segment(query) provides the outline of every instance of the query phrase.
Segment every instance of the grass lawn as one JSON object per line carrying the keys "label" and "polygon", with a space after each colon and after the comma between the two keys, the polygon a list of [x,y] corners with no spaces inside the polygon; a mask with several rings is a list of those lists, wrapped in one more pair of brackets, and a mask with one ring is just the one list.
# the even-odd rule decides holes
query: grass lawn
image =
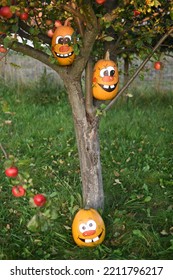
{"label": "grass lawn", "polygon": [[[126,101],[121,98],[113,109],[108,112],[102,119],[100,125],[100,133],[101,155],[105,196],[105,208],[102,216],[106,225],[106,237],[104,243],[97,247],[92,249],[78,247],[74,244],[71,233],[71,225],[75,212],[82,205],[80,171],[71,115],[71,111],[67,103],[65,91],[60,88],[56,90],[53,84],[46,83],[44,79],[34,87],[17,90],[0,84],[0,141],[10,158],[15,158],[15,164],[17,165],[27,187],[27,191],[31,196],[35,193],[45,193],[48,200],[47,208],[41,211],[31,206],[28,196],[19,198],[15,198],[11,193],[11,188],[16,182],[4,176],[4,168],[5,158],[4,154],[0,149],[0,259],[105,259],[173,259],[173,182],[172,178],[173,170],[173,136],[172,125],[173,95],[169,93],[160,93],[146,90],[133,92],[133,97]],[[40,217],[41,223],[37,230],[31,231],[32,227],[27,226],[33,215],[32,224],[38,222],[36,218]]]}

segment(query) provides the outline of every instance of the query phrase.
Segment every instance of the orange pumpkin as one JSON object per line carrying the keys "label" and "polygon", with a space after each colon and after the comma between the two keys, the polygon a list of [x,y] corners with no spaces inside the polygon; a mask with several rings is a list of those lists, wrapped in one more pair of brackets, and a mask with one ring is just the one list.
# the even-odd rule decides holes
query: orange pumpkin
{"label": "orange pumpkin", "polygon": [[80,209],[75,216],[72,225],[72,232],[73,238],[76,244],[81,247],[93,247],[98,245],[102,243],[105,237],[105,227],[104,222],[100,215],[95,209],[91,208],[89,209]]}
{"label": "orange pumpkin", "polygon": [[54,56],[57,60],[60,65],[64,66],[71,65],[73,62],[75,58],[75,56],[72,41],[72,36],[74,32],[74,29],[70,26],[68,25],[69,19],[67,19],[64,25],[57,27],[53,35],[52,40],[52,52]]}
{"label": "orange pumpkin", "polygon": [[119,80],[119,76],[117,66],[115,62],[109,59],[109,54],[107,51],[105,58],[98,61],[97,62],[94,67],[93,72],[93,82],[92,86],[94,99],[95,98],[99,100],[110,100],[114,98],[116,96],[118,92]]}

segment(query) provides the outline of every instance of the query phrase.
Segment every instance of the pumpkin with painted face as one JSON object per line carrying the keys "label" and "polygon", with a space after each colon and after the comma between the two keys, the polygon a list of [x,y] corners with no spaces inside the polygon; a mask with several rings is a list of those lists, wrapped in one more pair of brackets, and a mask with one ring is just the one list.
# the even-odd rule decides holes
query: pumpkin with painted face
{"label": "pumpkin with painted face", "polygon": [[72,37],[74,33],[74,29],[70,26],[68,25],[69,19],[67,19],[64,24],[56,28],[52,38],[52,52],[54,56],[57,60],[59,64],[63,66],[67,66],[72,64],[75,58],[75,56],[72,41]]}
{"label": "pumpkin with painted face", "polygon": [[102,243],[105,237],[105,227],[104,222],[102,218],[98,212],[95,209],[92,208],[88,209],[80,209],[75,216],[72,225],[72,232],[73,238],[76,244],[81,247],[94,247]]}
{"label": "pumpkin with painted face", "polygon": [[118,71],[117,66],[115,62],[109,59],[109,54],[107,51],[105,58],[98,61],[96,63],[93,70],[93,82],[92,87],[94,99],[95,98],[99,100],[110,100],[114,98],[117,94],[118,93],[119,79]]}

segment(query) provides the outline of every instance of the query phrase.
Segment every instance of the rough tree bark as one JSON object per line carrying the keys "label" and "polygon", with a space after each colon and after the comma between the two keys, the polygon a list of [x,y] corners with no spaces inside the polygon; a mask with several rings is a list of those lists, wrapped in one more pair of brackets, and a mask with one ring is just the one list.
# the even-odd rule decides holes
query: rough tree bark
{"label": "rough tree bark", "polygon": [[72,110],[77,142],[78,149],[80,162],[80,166],[82,181],[82,185],[83,203],[84,207],[103,208],[104,204],[104,197],[103,190],[102,177],[100,157],[100,151],[98,130],[99,119],[95,116],[92,117],[86,113],[84,100],[81,95],[80,81],[76,82],[70,80],[66,83],[66,87],[68,94]]}

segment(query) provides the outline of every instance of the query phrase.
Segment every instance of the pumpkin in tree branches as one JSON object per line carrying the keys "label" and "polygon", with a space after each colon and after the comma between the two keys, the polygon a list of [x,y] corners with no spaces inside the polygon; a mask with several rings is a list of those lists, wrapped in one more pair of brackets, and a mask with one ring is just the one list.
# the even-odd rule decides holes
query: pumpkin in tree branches
{"label": "pumpkin in tree branches", "polygon": [[71,18],[70,18],[65,21],[64,25],[57,27],[53,35],[52,40],[52,52],[54,56],[57,60],[60,65],[65,66],[71,65],[73,62],[75,57],[72,40],[72,37],[74,33],[74,29],[70,26],[68,25]]}
{"label": "pumpkin in tree branches", "polygon": [[110,100],[114,98],[118,92],[119,78],[118,70],[117,67],[116,63],[109,58],[109,52],[107,52],[105,58],[98,61],[96,63],[93,70],[93,82],[92,86],[94,99],[95,98],[99,100]]}

